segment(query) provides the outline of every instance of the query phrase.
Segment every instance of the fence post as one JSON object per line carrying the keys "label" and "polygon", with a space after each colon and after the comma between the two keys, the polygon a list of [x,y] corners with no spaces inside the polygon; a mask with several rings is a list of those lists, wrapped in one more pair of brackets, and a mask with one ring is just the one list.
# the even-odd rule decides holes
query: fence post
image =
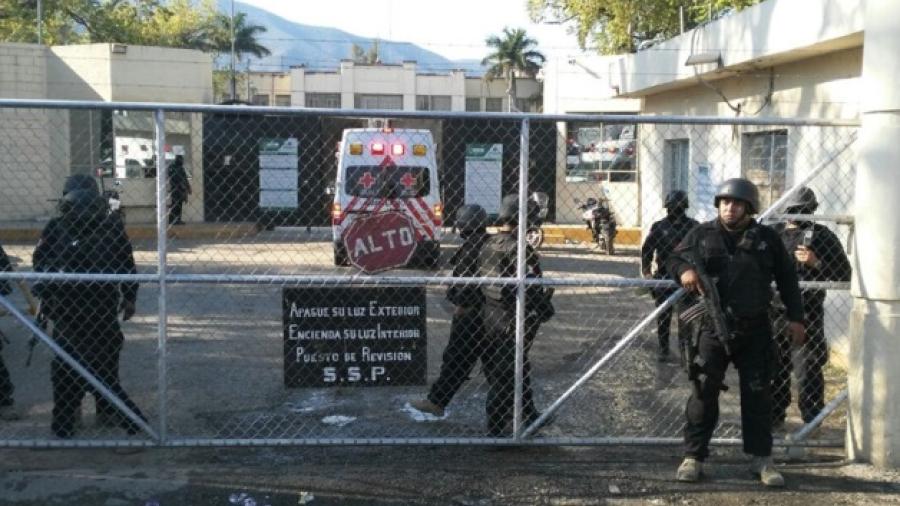
{"label": "fence post", "polygon": [[517,286],[515,373],[513,433],[517,441],[521,436],[522,420],[524,373],[525,306],[526,287],[525,283],[526,273],[526,248],[528,189],[528,172],[530,137],[530,125],[528,117],[521,120],[519,148],[520,152],[518,225],[517,230]]}
{"label": "fence post", "polygon": [[167,285],[166,281],[167,261],[167,228],[168,224],[167,193],[168,173],[165,158],[165,115],[163,109],[156,109],[154,113],[154,124],[156,144],[156,189],[158,257],[157,272],[159,279],[158,306],[158,344],[157,357],[159,408],[159,444],[167,442],[167,375],[166,352],[167,332]]}
{"label": "fence post", "polygon": [[900,14],[900,4],[894,0],[871,0],[866,3],[864,19],[865,26],[861,89],[862,126],[860,131],[859,154],[855,192],[856,223],[853,285],[854,304],[850,321],[850,344],[848,382],[849,402],[847,451],[850,458],[864,460],[881,467],[900,467],[900,369],[896,366],[900,358],[900,315],[900,267],[897,250],[900,245],[900,226],[896,219],[900,209],[900,189],[896,182],[897,164],[900,159],[900,93],[895,84],[900,76],[900,68],[895,64],[886,65],[900,49],[900,34],[896,30],[896,20]]}

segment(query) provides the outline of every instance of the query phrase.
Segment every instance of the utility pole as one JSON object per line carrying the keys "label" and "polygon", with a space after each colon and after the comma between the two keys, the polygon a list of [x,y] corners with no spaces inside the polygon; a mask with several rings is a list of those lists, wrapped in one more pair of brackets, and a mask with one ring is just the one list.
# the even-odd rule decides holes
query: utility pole
{"label": "utility pole", "polygon": [[250,62],[250,58],[248,58],[246,63],[247,73],[247,78],[246,76],[247,84],[247,102],[252,104],[251,93],[251,79]]}
{"label": "utility pole", "polygon": [[38,45],[42,44],[42,0],[37,0],[36,5],[37,14],[36,12],[37,19],[37,33]]}
{"label": "utility pole", "polygon": [[235,38],[234,15],[234,0],[231,0],[230,29],[231,34],[230,39],[231,44],[230,63],[231,85],[231,100],[237,100],[235,65]]}

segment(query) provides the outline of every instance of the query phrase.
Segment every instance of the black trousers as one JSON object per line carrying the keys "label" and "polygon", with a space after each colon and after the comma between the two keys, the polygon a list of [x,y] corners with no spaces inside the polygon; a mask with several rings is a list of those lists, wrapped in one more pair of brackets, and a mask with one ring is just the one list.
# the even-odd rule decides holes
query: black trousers
{"label": "black trousers", "polygon": [[171,198],[169,207],[168,216],[168,224],[170,225],[180,223],[182,223],[182,210],[185,199],[174,195]]}
{"label": "black trousers", "polygon": [[784,420],[792,399],[791,390],[792,370],[797,377],[798,389],[798,404],[804,424],[812,421],[824,408],[825,383],[823,369],[828,360],[828,347],[824,331],[824,308],[821,303],[805,307],[805,314],[807,342],[798,349],[797,369],[794,371],[793,348],[790,337],[786,334],[786,321],[783,314],[777,314],[774,322],[778,355],[772,383],[773,399],[773,420],[779,422]]}
{"label": "black trousers", "polygon": [[[100,325],[72,326],[61,324],[57,338],[63,348],[128,407],[144,419],[143,414],[129,397],[120,383],[118,362],[124,338],[116,320]],[[52,413],[51,430],[57,437],[68,438],[74,434],[76,413],[80,409],[85,394],[92,391],[97,398],[97,412],[112,416],[120,415],[118,409],[98,392],[73,368],[57,356],[51,363],[51,380],[54,403]],[[129,434],[136,434],[140,429],[122,414],[120,424]]]}
{"label": "black trousers", "polygon": [[698,354],[703,363],[702,370],[703,376],[694,381],[694,387],[686,405],[685,455],[703,461],[709,454],[709,441],[718,422],[719,412],[719,396],[729,361],[735,364],[739,374],[742,430],[744,453],[756,456],[770,456],[772,447],[772,409],[771,386],[772,336],[768,315],[761,318],[737,323],[734,332],[733,356],[729,357],[709,324],[704,321],[699,333]]}
{"label": "black trousers", "polygon": [[[483,356],[484,370],[488,385],[488,393],[486,401],[487,429],[488,435],[494,437],[509,437],[512,433],[515,399],[515,314],[487,303],[484,313],[485,339]],[[526,321],[523,367],[523,420],[526,424],[534,421],[539,416],[535,406],[531,384],[531,368],[529,356],[530,349],[538,329],[538,323],[529,317]]]}
{"label": "black trousers", "polygon": [[2,354],[3,344],[1,339],[0,342],[0,407],[9,406],[14,405],[14,386],[11,380],[11,377],[3,359]]}
{"label": "black trousers", "polygon": [[433,383],[428,395],[430,401],[442,407],[446,407],[464,382],[468,379],[478,360],[482,358],[484,337],[483,320],[481,308],[465,308],[457,311],[452,317],[449,339],[442,356],[442,364],[438,379]]}
{"label": "black trousers", "polygon": [[[659,314],[657,321],[657,331],[659,351],[668,353],[669,347],[671,321],[673,314],[673,306]],[[675,289],[666,289],[662,288],[653,290],[654,302],[657,307],[661,305],[668,297],[675,293]],[[682,339],[681,330],[679,326],[679,334]]]}

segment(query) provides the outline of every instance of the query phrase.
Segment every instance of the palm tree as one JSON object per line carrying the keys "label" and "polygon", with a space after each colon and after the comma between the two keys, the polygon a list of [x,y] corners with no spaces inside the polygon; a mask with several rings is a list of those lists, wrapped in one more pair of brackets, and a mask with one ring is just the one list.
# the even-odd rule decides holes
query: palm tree
{"label": "palm tree", "polygon": [[[261,25],[247,24],[246,13],[240,12],[234,15],[234,48],[236,60],[241,60],[243,55],[251,54],[257,58],[262,58],[271,54],[268,48],[259,43],[257,36],[266,32],[267,28]],[[208,49],[218,54],[231,52],[231,17],[221,13],[216,15],[215,21],[207,38]]]}
{"label": "palm tree", "polygon": [[486,44],[494,51],[482,60],[481,65],[490,67],[486,70],[485,79],[489,81],[498,78],[505,78],[507,82],[508,111],[513,112],[516,94],[516,84],[515,80],[517,75],[531,77],[535,76],[545,60],[545,56],[533,48],[537,46],[537,40],[528,37],[524,29],[516,29],[504,28],[502,37],[492,35],[486,39]]}

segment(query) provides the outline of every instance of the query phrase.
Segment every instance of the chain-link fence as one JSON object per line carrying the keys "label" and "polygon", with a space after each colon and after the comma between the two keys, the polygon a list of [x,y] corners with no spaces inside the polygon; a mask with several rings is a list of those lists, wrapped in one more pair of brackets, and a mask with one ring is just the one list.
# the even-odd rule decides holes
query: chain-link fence
{"label": "chain-link fence", "polygon": [[[0,100],[0,240],[15,269],[1,276],[11,290],[2,297],[5,371],[0,446],[491,443],[576,444],[679,443],[691,387],[682,356],[689,332],[677,316],[686,307],[664,269],[664,251],[675,244],[670,236],[646,243],[667,215],[667,197],[680,190],[690,203],[686,214],[701,222],[715,218],[714,187],[730,177],[748,177],[759,189],[761,210],[782,199],[766,220],[778,225],[803,284],[809,342],[799,349],[780,336],[768,359],[776,400],[776,437],[808,433],[826,419],[805,444],[833,444],[842,440],[843,412],[836,402],[845,386],[845,344],[849,311],[848,275],[841,267],[851,232],[855,127],[812,121],[623,116],[560,116],[331,110],[173,105],[48,103]],[[741,437],[737,375],[727,373],[716,437],[723,444]],[[799,203],[801,184],[812,189],[818,207]],[[779,337],[783,312],[776,299],[770,314]],[[31,292],[41,307],[27,314]]]}

